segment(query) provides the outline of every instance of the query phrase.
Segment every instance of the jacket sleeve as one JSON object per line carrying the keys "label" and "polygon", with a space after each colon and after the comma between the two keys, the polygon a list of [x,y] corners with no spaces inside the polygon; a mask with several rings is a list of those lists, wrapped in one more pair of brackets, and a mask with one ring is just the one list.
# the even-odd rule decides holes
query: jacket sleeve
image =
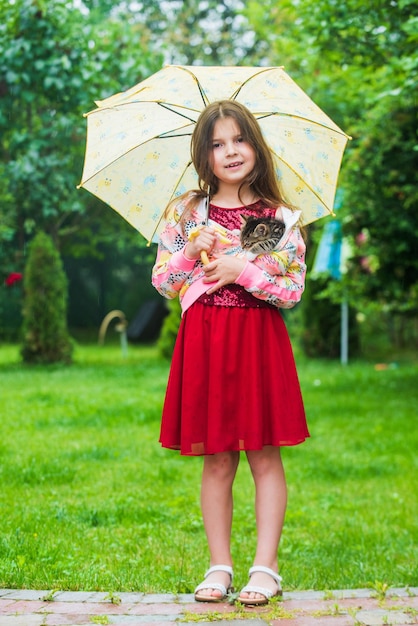
{"label": "jacket sleeve", "polygon": [[[188,241],[179,222],[180,215],[187,205],[183,202],[176,206],[171,219],[168,220],[164,229],[160,236],[157,253],[156,261],[153,267],[151,280],[152,284],[161,295],[168,299],[172,299],[176,297],[193,271],[197,261],[194,259],[188,259],[184,254],[184,249]],[[191,218],[187,224],[187,228],[191,228],[197,224]]]}
{"label": "jacket sleeve", "polygon": [[295,226],[291,231],[287,240],[282,249],[258,256],[254,261],[248,261],[242,272],[237,278],[236,283],[242,286],[255,297],[266,301],[279,308],[292,308],[300,301],[304,290],[306,270],[305,257],[306,247],[302,236],[299,227]]}
{"label": "jacket sleeve", "polygon": [[[184,254],[182,249],[173,251],[160,241],[157,253],[156,261],[152,271],[152,284],[161,295],[168,299],[172,299],[176,297],[195,267],[196,260],[190,260]],[[187,241],[183,243],[186,245]]]}

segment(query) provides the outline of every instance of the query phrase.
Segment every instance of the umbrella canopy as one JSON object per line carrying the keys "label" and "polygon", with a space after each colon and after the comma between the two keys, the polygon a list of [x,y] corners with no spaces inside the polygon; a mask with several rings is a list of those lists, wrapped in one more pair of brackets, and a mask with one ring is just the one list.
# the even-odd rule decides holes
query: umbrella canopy
{"label": "umbrella canopy", "polygon": [[197,176],[190,158],[190,138],[199,115],[210,102],[233,98],[247,107],[255,116],[274,155],[278,177],[281,182],[283,195],[290,203],[302,210],[302,223],[307,224],[332,213],[339,169],[348,137],[280,67],[239,67],[167,66],[132,88],[96,103],[97,108],[87,114],[87,143],[84,168],[80,185],[111,206],[150,241],[163,228],[162,217],[169,200],[197,186]]}

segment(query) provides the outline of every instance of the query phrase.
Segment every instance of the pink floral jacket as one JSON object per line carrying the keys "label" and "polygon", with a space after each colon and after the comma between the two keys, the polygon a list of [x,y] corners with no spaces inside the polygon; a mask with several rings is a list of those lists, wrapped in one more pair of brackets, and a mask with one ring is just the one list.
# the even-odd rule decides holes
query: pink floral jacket
{"label": "pink floral jacket", "polygon": [[[250,258],[240,247],[239,231],[232,231],[209,219],[209,225],[215,229],[218,235],[218,240],[213,253],[231,254],[247,258],[247,263],[235,282],[243,287],[255,297],[266,301],[279,308],[292,308],[300,301],[304,288],[306,271],[305,258],[305,244],[297,223],[300,216],[300,211],[292,211],[282,206],[276,211],[286,225],[285,232],[276,249],[271,252]],[[188,236],[191,230],[203,224],[205,219],[204,201],[198,205],[184,225],[179,223],[179,219],[186,206],[187,200],[176,205],[160,236],[156,261],[152,271],[152,283],[159,293],[169,299],[179,296],[183,314],[210,286],[203,282],[204,274],[201,261],[188,259],[184,254],[184,248],[188,242]]]}

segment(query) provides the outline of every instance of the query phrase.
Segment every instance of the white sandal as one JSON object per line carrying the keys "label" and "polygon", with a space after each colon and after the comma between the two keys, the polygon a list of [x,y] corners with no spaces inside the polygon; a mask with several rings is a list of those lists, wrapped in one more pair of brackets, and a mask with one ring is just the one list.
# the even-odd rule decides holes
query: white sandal
{"label": "white sandal", "polygon": [[[251,577],[253,573],[260,572],[265,573],[272,577],[277,584],[278,589],[274,594],[270,589],[249,584],[242,589],[238,599],[239,602],[248,606],[257,606],[267,604],[271,598],[282,595],[282,590],[281,583],[282,579],[276,572],[269,568],[262,566],[254,566],[249,569],[249,577]],[[241,597],[242,592],[247,593],[257,593],[263,595],[265,598],[257,598]]]}
{"label": "white sandal", "polygon": [[[222,583],[210,582],[205,580],[200,584],[196,588],[194,592],[195,601],[208,602],[221,602],[225,600],[228,594],[233,591],[232,587],[233,573],[232,567],[225,565],[215,565],[208,569],[205,574],[205,579],[212,573],[219,571],[226,572],[230,577],[230,584],[227,589]],[[220,591],[222,595],[221,596],[205,595],[197,595],[198,592],[205,589],[214,589]]]}

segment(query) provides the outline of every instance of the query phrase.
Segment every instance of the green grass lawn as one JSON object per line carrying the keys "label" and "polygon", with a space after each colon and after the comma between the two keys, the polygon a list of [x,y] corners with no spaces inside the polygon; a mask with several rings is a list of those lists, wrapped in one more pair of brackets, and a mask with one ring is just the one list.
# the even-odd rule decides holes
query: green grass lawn
{"label": "green grass lawn", "polygon": [[[160,416],[169,364],[160,360],[154,348],[130,346],[125,359],[118,346],[77,346],[73,366],[26,367],[19,363],[17,346],[0,346],[0,587],[55,589],[163,592],[190,592],[200,580],[209,562],[199,508],[201,458],[181,458],[177,453],[161,449],[158,441]],[[411,361],[378,372],[372,363],[352,363],[344,367],[335,362],[297,359],[312,438],[306,444],[283,451],[289,486],[289,504],[280,551],[280,567],[286,589],[333,589],[362,587],[384,583],[393,586],[418,586],[418,545],[417,450],[418,366]],[[235,484],[235,509],[233,544],[237,587],[245,583],[254,550],[253,487],[244,455]]]}

